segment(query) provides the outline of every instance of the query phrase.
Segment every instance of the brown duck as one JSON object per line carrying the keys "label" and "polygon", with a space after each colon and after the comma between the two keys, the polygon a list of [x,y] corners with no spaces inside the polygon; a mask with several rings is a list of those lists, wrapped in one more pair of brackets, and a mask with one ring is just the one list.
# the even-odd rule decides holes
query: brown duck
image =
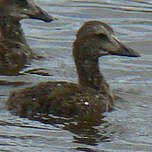
{"label": "brown duck", "polygon": [[105,23],[98,21],[88,21],[78,30],[76,39],[73,44],[73,54],[78,76],[79,84],[62,81],[56,82],[44,82],[40,83],[35,86],[29,87],[18,91],[11,94],[8,100],[8,109],[12,112],[20,116],[26,117],[30,118],[39,114],[52,114],[56,116],[71,117],[79,116],[82,117],[89,117],[95,114],[100,114],[106,111],[110,111],[113,106],[113,96],[110,90],[108,85],[99,70],[99,65],[98,61],[100,57],[107,55],[114,55],[134,57],[139,57],[140,55],[136,52],[122,44],[115,36],[113,31],[111,27]]}
{"label": "brown duck", "polygon": [[20,23],[20,20],[28,18],[37,19],[47,22],[53,21],[53,17],[49,15],[43,10],[30,0],[0,0],[0,74],[12,75],[16,75],[25,65],[25,64],[29,64],[31,60],[34,56],[24,37],[23,31],[22,31]]}

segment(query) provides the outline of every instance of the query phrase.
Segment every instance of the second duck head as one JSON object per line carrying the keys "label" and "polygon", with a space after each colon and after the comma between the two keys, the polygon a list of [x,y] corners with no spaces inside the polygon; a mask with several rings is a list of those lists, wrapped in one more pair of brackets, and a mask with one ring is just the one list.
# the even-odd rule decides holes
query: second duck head
{"label": "second duck head", "polygon": [[31,0],[0,0],[0,12],[1,12],[0,16],[4,16],[9,17],[10,15],[10,17],[15,19],[18,20],[29,18],[42,20],[46,22],[49,22],[55,19],[46,12],[39,7]]}

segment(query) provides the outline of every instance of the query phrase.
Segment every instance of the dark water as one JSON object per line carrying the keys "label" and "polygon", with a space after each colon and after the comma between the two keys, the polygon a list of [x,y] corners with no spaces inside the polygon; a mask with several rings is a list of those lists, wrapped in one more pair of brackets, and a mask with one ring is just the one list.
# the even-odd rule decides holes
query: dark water
{"label": "dark water", "polygon": [[38,61],[34,61],[28,69],[41,68],[40,72],[45,73],[44,75],[34,74],[28,74],[17,76],[0,76],[0,81],[19,82],[26,82],[32,84],[49,80],[66,80],[76,82],[77,78],[71,52],[72,43],[75,37],[76,29],[85,21],[93,19],[101,20],[110,24],[114,29],[117,35],[124,43],[133,48],[142,54],[142,58],[132,58],[112,56],[102,58],[101,63],[101,69],[114,92],[123,99],[115,103],[115,111],[104,114],[104,119],[99,118],[99,122],[94,123],[92,122],[64,124],[48,124],[21,118],[11,115],[6,109],[5,103],[8,97],[9,92],[25,86],[7,85],[1,82],[0,95],[0,152],[51,152],[73,152],[77,151],[86,152],[152,152],[152,64],[152,0],[101,0],[103,1],[95,0],[38,0],[37,2],[52,15],[60,19],[49,24],[38,21],[30,20],[26,20],[22,21],[25,34],[32,49],[37,53],[46,57]]}

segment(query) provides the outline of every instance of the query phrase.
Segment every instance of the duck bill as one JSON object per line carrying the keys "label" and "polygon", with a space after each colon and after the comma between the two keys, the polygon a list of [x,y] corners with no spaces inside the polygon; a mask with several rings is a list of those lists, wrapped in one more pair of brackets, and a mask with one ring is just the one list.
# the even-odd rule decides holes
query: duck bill
{"label": "duck bill", "polygon": [[24,9],[20,9],[21,18],[28,18],[41,20],[45,22],[50,22],[56,19],[51,16],[45,11],[36,5],[33,1],[29,0],[26,0],[27,3]]}
{"label": "duck bill", "polygon": [[103,45],[103,51],[104,49],[106,53],[110,55],[124,56],[133,57],[140,57],[140,54],[132,49],[128,47],[127,47],[123,44],[113,35],[110,36],[109,35],[107,40]]}
{"label": "duck bill", "polygon": [[55,20],[57,19],[53,17],[48,14],[48,13],[37,6],[35,10],[36,10],[36,11],[30,14],[27,15],[30,17],[28,18],[41,20],[45,22],[50,22],[54,20]]}
{"label": "duck bill", "polygon": [[121,44],[121,46],[118,50],[110,52],[111,55],[126,56],[131,57],[140,57],[140,54],[132,49],[125,46]]}

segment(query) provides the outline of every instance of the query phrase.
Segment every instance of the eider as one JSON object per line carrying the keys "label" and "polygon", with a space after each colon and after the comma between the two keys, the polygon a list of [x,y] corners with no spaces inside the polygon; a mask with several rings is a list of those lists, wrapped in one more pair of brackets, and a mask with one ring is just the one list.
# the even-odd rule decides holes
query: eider
{"label": "eider", "polygon": [[28,18],[41,20],[45,22],[49,22],[55,19],[46,12],[40,8],[31,0],[0,0],[0,74],[7,75],[17,75],[21,69],[31,62],[32,58],[34,58],[34,55],[31,49],[27,43],[25,38],[21,27],[20,20],[24,19],[28,19]]}
{"label": "eider", "polygon": [[76,35],[76,38],[73,44],[73,55],[75,63],[78,76],[78,83],[74,83],[63,81],[55,81],[57,82],[50,81],[46,82],[42,82],[36,85],[21,89],[21,90],[11,93],[8,100],[8,109],[13,113],[22,117],[26,117],[31,118],[39,114],[44,114],[48,115],[50,114],[56,116],[69,118],[70,117],[92,117],[93,115],[100,114],[104,112],[112,110],[113,106],[113,95],[104,77],[101,73],[99,69],[99,58],[108,55],[113,55],[133,57],[138,57],[141,55],[130,48],[126,46],[119,41],[114,34],[113,29],[107,24],[103,22],[99,21],[88,21],[79,29]]}

